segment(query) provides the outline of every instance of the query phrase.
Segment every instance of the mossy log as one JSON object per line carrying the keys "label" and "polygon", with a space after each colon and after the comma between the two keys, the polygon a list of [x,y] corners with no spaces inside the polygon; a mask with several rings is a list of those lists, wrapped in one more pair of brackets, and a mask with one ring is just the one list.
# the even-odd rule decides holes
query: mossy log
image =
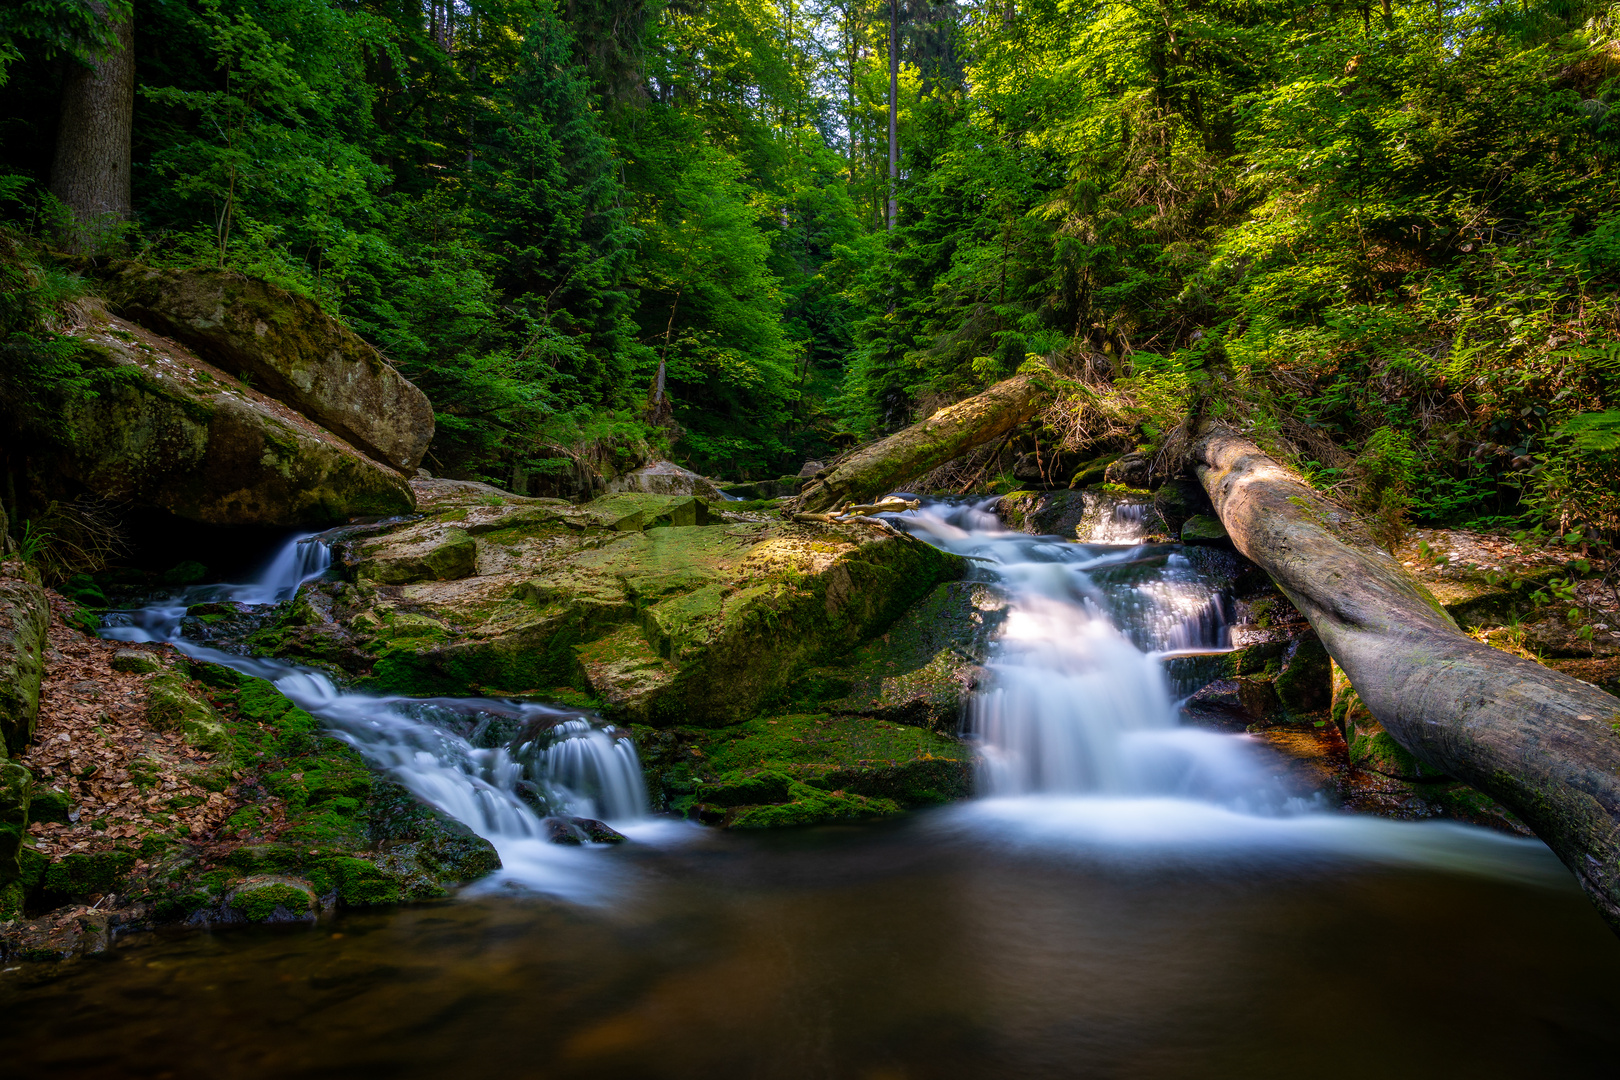
{"label": "mossy log", "polygon": [[1514,811],[1562,859],[1615,930],[1620,933],[1620,700],[1584,682],[1464,636],[1436,599],[1390,555],[1358,534],[1352,520],[1247,439],[1213,424],[1202,430],[1192,444],[1191,461],[1237,548],[1264,569],[1312,625],[1373,716],[1398,743],[1428,767],[1467,782]]}
{"label": "mossy log", "polygon": [[941,409],[925,420],[860,450],[836,465],[826,476],[808,485],[801,494],[798,510],[805,513],[823,512],[845,502],[864,502],[891,491],[895,485],[921,475],[1029,421],[1051,397],[1051,390],[1036,376],[1022,375],[998,383],[980,394]]}

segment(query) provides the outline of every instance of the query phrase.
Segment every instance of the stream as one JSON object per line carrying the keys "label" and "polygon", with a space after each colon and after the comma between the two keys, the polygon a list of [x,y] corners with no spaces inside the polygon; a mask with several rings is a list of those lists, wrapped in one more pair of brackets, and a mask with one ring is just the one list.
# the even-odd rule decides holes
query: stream
{"label": "stream", "polygon": [[[143,1076],[976,1077],[1524,1076],[1611,1073],[1620,1057],[1620,946],[1543,844],[1449,822],[1400,822],[1333,812],[1284,785],[1274,758],[1251,738],[1184,726],[1162,659],[1228,648],[1230,603],[1176,546],[1139,544],[1140,522],[1107,520],[1088,544],[1005,531],[985,503],[937,502],[888,520],[964,557],[1012,604],[963,724],[980,757],[976,799],[886,821],[756,834],[728,833],[649,815],[635,750],[623,733],[587,714],[526,701],[384,698],[344,691],[321,674],[188,639],[187,605],[214,600],[273,605],[328,571],[328,551],[315,537],[294,538],[251,585],[199,587],[108,620],[108,638],[172,642],[188,654],[267,679],[383,770],[493,842],[505,868],[442,904],[338,914],[315,925],[151,934],[29,984],[0,981],[0,1056],[29,1076]],[[543,841],[546,812],[603,818],[632,842],[568,847]]]}

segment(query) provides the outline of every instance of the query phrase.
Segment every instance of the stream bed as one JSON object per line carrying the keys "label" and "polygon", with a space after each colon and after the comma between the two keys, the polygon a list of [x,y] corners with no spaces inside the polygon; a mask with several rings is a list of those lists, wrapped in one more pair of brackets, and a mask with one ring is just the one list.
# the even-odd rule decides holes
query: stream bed
{"label": "stream bed", "polygon": [[[876,1080],[935,1077],[1559,1076],[1612,1074],[1620,1055],[1620,945],[1543,844],[1457,823],[1394,821],[1335,812],[1281,784],[1254,740],[1182,726],[1160,658],[1226,647],[1225,601],[1173,546],[1068,543],[1004,531],[983,506],[938,503],[892,521],[969,559],[1010,598],[1009,613],[963,723],[981,758],[977,799],[885,820],[764,833],[726,832],[647,814],[634,750],[613,727],[538,704],[380,698],[342,691],[323,676],[181,640],[186,596],[110,621],[110,637],[175,641],[189,653],[267,678],[377,765],[496,844],[506,868],[450,900],[407,908],[329,913],[313,924],[146,934],[74,965],[9,968],[0,979],[0,1057],[11,1075],[67,1077],[849,1077]],[[270,605],[325,569],[324,550],[293,544],[235,602]],[[602,816],[629,842],[560,847],[543,841],[544,812]],[[510,746],[469,743],[465,718],[481,710],[516,725]]]}
{"label": "stream bed", "polygon": [[500,888],[429,906],[340,916],[312,927],[272,927],[151,937],[45,977],[0,983],[0,1051],[9,1075],[67,1077],[1001,1077],[1610,1076],[1620,1049],[1620,946],[1544,847],[1461,826],[1383,822],[1357,838],[1210,835],[1182,838],[1175,807],[1142,808],[1038,797],[931,810],[894,822],[750,836],[661,823],[618,850],[558,850],[555,864],[586,887],[571,899],[512,894]]}

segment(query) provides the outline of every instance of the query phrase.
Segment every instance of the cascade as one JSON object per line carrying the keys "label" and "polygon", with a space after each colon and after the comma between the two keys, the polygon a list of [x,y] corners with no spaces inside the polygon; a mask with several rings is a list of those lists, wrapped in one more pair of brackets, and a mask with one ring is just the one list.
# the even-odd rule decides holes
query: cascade
{"label": "cascade", "polygon": [[[303,583],[319,578],[330,566],[330,548],[310,534],[290,539],[255,581],[246,584],[195,586],[132,611],[110,613],[101,633],[112,640],[171,643],[188,656],[267,680],[297,706],[321,720],[328,729],[421,798],[452,816],[494,844],[510,876],[525,881],[525,871],[544,859],[545,816],[568,815],[628,824],[647,815],[647,801],[639,760],[627,735],[577,712],[534,703],[480,698],[420,699],[376,696],[342,690],[323,674],[267,658],[240,656],[184,638],[182,620],[192,604],[228,601],[252,608],[288,601]],[[515,735],[498,746],[475,745],[493,722]]]}
{"label": "cascade", "polygon": [[[1246,744],[1229,736],[1180,726],[1175,702],[1160,661],[1164,655],[1213,652],[1231,647],[1226,602],[1173,546],[1140,544],[1140,520],[1135,520],[1137,543],[1077,543],[1007,531],[991,512],[994,499],[970,503],[932,503],[890,518],[923,539],[971,558],[978,573],[1006,591],[1010,614],[987,662],[988,676],[970,701],[967,730],[981,750],[980,789],[989,796],[1053,795],[1168,796],[1205,800],[1248,811],[1282,809],[1289,800],[1272,786]],[[1124,528],[1118,520],[1109,525],[1109,535]]]}

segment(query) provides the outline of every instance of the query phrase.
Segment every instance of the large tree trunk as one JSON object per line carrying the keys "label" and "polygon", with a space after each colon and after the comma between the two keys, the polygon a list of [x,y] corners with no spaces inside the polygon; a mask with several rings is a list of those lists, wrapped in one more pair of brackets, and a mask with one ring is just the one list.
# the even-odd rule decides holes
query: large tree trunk
{"label": "large tree trunk", "polygon": [[1620,933],[1620,700],[1571,677],[1480,643],[1463,634],[1437,601],[1386,552],[1358,536],[1353,521],[1247,440],[1224,428],[1208,427],[1195,439],[1190,457],[1237,549],[1262,567],[1310,622],[1371,713],[1400,744],[1424,763],[1488,793],[1524,820],[1562,859],[1610,923]]}
{"label": "large tree trunk", "polygon": [[891,232],[895,229],[897,221],[897,186],[899,153],[897,127],[898,93],[898,77],[900,64],[899,41],[899,0],[890,0],[889,7],[890,20],[888,49],[889,83],[888,108],[888,180],[887,229]]}
{"label": "large tree trunk", "polygon": [[[131,130],[135,79],[132,18],[125,17],[113,25],[117,44],[101,54],[90,68],[74,63],[65,82],[50,189],[73,215],[61,238],[64,249],[77,254],[93,252],[106,228],[127,218],[131,210]],[[103,19],[108,16],[105,3],[94,5]]]}
{"label": "large tree trunk", "polygon": [[844,501],[864,502],[891,491],[896,484],[913,479],[1030,420],[1051,397],[1051,391],[1028,375],[1008,379],[973,397],[939,410],[930,418],[860,450],[836,466],[824,479],[807,486],[800,497],[799,510],[807,512],[825,511]]}

